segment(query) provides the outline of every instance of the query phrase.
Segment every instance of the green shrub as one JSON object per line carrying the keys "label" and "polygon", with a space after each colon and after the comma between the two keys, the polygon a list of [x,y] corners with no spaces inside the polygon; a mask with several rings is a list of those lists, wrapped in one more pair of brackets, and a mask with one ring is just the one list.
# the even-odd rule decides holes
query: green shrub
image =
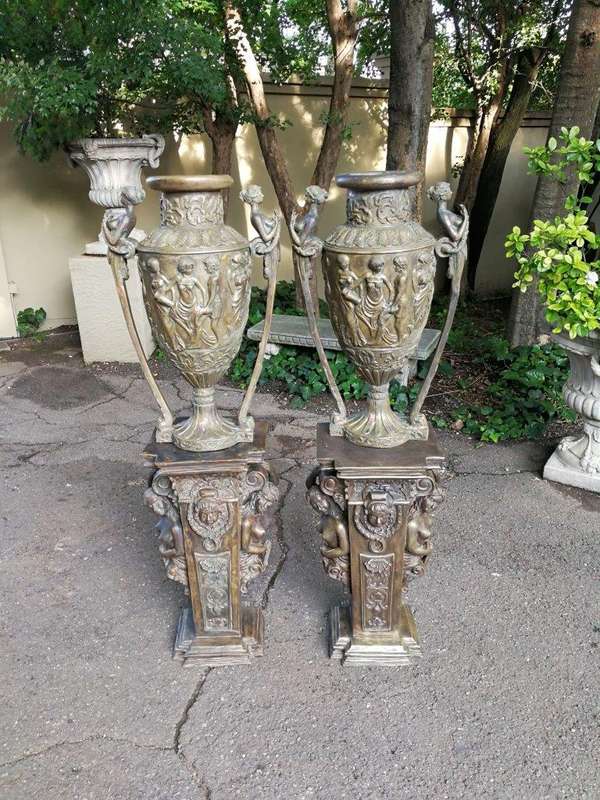
{"label": "green shrub", "polygon": [[41,338],[42,334],[38,332],[41,325],[45,320],[47,315],[45,310],[41,307],[37,309],[29,307],[22,310],[17,313],[17,330],[20,336],[36,336],[36,338]]}

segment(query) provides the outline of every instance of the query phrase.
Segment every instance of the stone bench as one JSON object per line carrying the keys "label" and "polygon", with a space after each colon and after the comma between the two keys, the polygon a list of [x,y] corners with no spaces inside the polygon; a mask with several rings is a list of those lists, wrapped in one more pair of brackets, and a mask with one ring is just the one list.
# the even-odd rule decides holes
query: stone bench
{"label": "stone bench", "polygon": [[[308,319],[303,316],[281,315],[274,315],[268,342],[274,345],[288,345],[313,348],[314,344],[308,325]],[[434,351],[440,336],[440,330],[426,328],[413,355],[409,360],[408,370],[398,378],[405,386],[408,380],[416,374],[418,362],[427,360]],[[319,317],[318,324],[319,332],[324,348],[330,350],[342,350],[329,319]],[[254,341],[258,341],[262,338],[264,320],[247,329],[247,338]]]}

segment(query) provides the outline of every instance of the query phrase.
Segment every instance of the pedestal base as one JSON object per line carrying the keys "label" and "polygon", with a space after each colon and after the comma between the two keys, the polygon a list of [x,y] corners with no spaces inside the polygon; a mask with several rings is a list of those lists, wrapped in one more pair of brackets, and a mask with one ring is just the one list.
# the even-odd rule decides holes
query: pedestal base
{"label": "pedestal base", "polygon": [[544,479],[560,483],[565,485],[588,490],[593,492],[600,493],[600,473],[596,472],[588,472],[581,468],[574,458],[572,464],[566,462],[556,450],[545,464],[543,471],[543,475]]}
{"label": "pedestal base", "polygon": [[144,502],[159,516],[159,550],[169,578],[183,584],[190,603],[180,614],[173,656],[187,667],[193,663],[211,667],[250,663],[253,656],[262,655],[263,635],[262,609],[241,604],[249,583],[266,569],[271,549],[269,534],[279,495],[264,459],[264,447],[267,429],[265,422],[256,422],[253,441],[217,452],[193,453],[184,451],[170,443],[152,443],[146,450],[147,463],[155,468]]}
{"label": "pedestal base", "polygon": [[228,666],[251,663],[252,657],[263,656],[263,618],[261,609],[243,607],[242,612],[242,631],[240,637],[232,636],[233,641],[229,643],[217,644],[212,643],[204,636],[197,636],[195,628],[192,609],[188,606],[182,610],[179,619],[173,653],[174,659],[182,662],[184,666],[190,666],[195,663],[209,667]]}
{"label": "pedestal base", "polygon": [[414,618],[409,608],[405,607],[406,616],[405,623],[414,630],[413,636],[403,636],[400,642],[392,642],[388,643],[375,641],[360,643],[352,640],[352,633],[351,606],[342,604],[332,608],[329,613],[330,657],[335,660],[339,660],[343,665],[366,666],[401,666],[409,664],[411,660],[423,656],[418,639]]}
{"label": "pedestal base", "polygon": [[344,583],[351,593],[350,601],[332,609],[329,616],[330,656],[344,664],[394,666],[405,665],[422,655],[414,616],[405,601],[407,582],[423,573],[432,550],[432,512],[445,495],[442,481],[445,460],[431,432],[425,441],[412,440],[399,447],[386,449],[359,447],[344,438],[332,436],[325,425],[318,425],[317,456],[320,464],[307,481],[309,503],[321,514],[321,554],[324,567],[329,576]]}

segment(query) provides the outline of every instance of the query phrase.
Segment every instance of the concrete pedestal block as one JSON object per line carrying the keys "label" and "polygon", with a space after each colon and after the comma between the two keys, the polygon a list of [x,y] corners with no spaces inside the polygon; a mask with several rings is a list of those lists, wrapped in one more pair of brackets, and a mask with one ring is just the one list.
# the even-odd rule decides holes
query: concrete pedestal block
{"label": "concrete pedestal block", "polygon": [[[84,360],[86,364],[102,361],[136,363],[138,359],[129,336],[118,299],[110,266],[105,257],[84,255],[69,259],[69,266]],[[155,347],[150,327],[144,307],[136,258],[129,261],[130,277],[127,283],[134,318],[146,356],[150,356]]]}
{"label": "concrete pedestal block", "polygon": [[600,473],[596,470],[589,471],[582,467],[581,460],[571,454],[568,448],[571,443],[579,443],[577,437],[567,437],[555,451],[544,466],[543,478],[569,486],[585,489],[593,492],[600,493]]}

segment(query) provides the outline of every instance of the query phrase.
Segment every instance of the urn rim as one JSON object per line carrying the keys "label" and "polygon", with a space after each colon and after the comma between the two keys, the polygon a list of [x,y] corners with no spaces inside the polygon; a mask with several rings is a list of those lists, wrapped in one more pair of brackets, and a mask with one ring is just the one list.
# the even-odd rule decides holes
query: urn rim
{"label": "urn rim", "polygon": [[161,175],[148,177],[146,180],[147,185],[154,190],[164,192],[216,191],[228,188],[233,185],[233,178],[227,174],[204,175]]}
{"label": "urn rim", "polygon": [[369,171],[365,172],[354,172],[337,175],[335,179],[338,187],[366,192],[390,189],[405,189],[419,184],[422,180],[422,175],[416,171]]}

